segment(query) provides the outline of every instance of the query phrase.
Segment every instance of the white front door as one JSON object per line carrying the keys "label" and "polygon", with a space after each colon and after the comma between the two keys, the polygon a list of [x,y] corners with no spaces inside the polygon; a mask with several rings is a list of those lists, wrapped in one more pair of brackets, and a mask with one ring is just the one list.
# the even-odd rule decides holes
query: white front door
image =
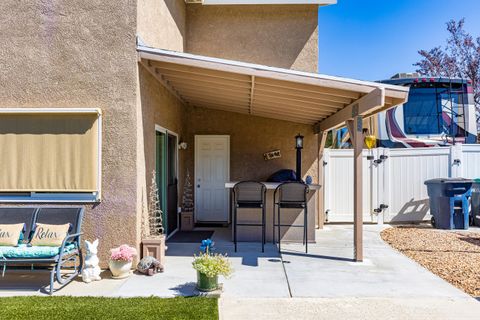
{"label": "white front door", "polygon": [[229,181],[230,153],[230,137],[225,135],[195,135],[195,221],[200,222],[228,222],[229,218],[229,193],[224,184]]}

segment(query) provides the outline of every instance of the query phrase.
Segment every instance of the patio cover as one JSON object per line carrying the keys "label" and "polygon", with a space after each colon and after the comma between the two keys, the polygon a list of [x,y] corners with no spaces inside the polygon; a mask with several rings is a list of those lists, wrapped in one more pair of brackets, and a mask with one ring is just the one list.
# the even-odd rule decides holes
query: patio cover
{"label": "patio cover", "polygon": [[[311,125],[315,133],[319,134],[318,149],[320,163],[323,156],[323,150],[328,130],[346,125],[349,130],[354,149],[354,188],[355,260],[362,261],[362,155],[363,143],[362,120],[384,110],[406,102],[408,95],[408,88],[404,87],[298,71],[236,61],[215,58],[154,48],[139,44],[137,48],[139,62],[161,83],[173,94],[186,105],[209,108],[307,124]],[[319,181],[323,181],[322,171],[319,166]]]}

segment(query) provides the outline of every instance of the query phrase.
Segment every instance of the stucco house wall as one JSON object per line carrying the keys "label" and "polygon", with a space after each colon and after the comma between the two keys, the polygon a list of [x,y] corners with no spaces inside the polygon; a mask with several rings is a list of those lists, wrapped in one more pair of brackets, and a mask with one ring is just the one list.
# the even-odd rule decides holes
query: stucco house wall
{"label": "stucco house wall", "polygon": [[[187,108],[186,140],[188,144],[186,166],[192,173],[194,166],[194,135],[230,135],[230,177],[232,181],[247,180],[265,181],[270,175],[278,170],[288,168],[295,170],[296,163],[295,136],[300,132],[304,137],[304,149],[302,155],[302,172],[304,176],[311,175],[316,182],[317,174],[317,138],[313,131],[311,126],[292,122],[217,110],[197,107]],[[263,153],[274,150],[281,150],[281,158],[266,161],[263,157]]]}
{"label": "stucco house wall", "polygon": [[318,6],[314,5],[247,5],[203,6],[199,4],[188,4],[186,12],[187,19],[186,30],[186,52],[202,55],[248,62],[290,69],[313,72],[317,71],[318,49],[317,14]]}
{"label": "stucco house wall", "polygon": [[151,46],[180,52],[184,51],[186,39],[186,5],[184,0],[137,0],[137,33],[146,44]]}
{"label": "stucco house wall", "polygon": [[136,244],[138,232],[136,198],[137,147],[136,114],[133,110],[136,104],[137,58],[135,43],[136,19],[136,3],[130,0],[104,1],[89,0],[81,1],[27,1],[5,0],[0,2],[0,108],[24,107],[39,108],[46,107],[101,108],[103,112],[102,154],[102,202],[97,205],[87,204],[84,222],[85,239],[100,239],[100,258],[105,261],[110,248],[123,243]]}

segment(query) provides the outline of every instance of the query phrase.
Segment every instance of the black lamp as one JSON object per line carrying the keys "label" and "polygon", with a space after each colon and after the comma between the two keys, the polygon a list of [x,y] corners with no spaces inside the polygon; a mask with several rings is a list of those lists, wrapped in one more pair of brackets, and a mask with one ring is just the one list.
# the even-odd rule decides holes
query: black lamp
{"label": "black lamp", "polygon": [[301,181],[302,180],[301,167],[301,161],[302,163],[301,155],[301,151],[303,148],[303,140],[304,136],[303,136],[299,133],[295,138],[296,145],[295,147],[297,151],[296,154],[296,177],[298,181]]}
{"label": "black lamp", "polygon": [[303,143],[304,135],[303,137],[300,133],[295,137],[296,143],[296,149],[303,149]]}

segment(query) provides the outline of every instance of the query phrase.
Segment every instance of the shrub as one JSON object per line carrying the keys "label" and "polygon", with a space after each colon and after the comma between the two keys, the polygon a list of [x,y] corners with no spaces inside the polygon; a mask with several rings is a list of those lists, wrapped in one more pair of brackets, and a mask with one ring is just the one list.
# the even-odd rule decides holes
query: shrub
{"label": "shrub", "polygon": [[225,277],[229,277],[233,271],[231,264],[226,255],[201,253],[197,256],[194,256],[194,260],[192,264],[194,269],[201,273],[205,274],[208,277],[214,277],[220,275]]}

